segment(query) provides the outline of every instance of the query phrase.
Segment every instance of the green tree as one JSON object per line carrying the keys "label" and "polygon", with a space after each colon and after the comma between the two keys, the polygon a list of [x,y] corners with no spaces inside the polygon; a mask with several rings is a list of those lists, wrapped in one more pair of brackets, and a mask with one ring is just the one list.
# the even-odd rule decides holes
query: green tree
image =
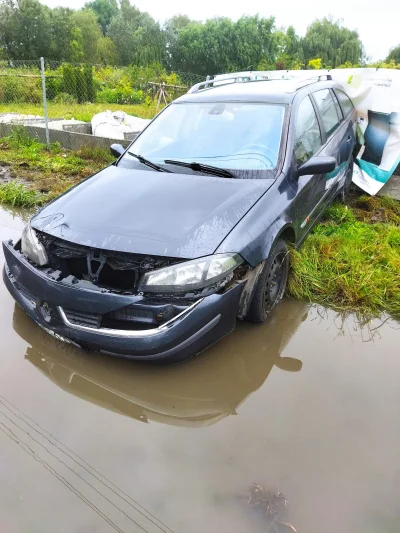
{"label": "green tree", "polygon": [[279,70],[285,70],[298,69],[302,68],[304,59],[300,39],[297,35],[292,25],[286,31],[284,27],[274,32],[274,38],[276,42],[277,55],[275,61],[275,65],[270,68],[275,68]]}
{"label": "green tree", "polygon": [[117,16],[119,10],[117,0],[94,0],[86,3],[84,8],[90,9],[96,13],[97,18],[98,22],[102,29],[103,35],[106,35],[107,29],[113,17]]}
{"label": "green tree", "polygon": [[386,62],[389,63],[393,60],[396,64],[400,64],[400,45],[398,45],[390,50],[390,52],[386,59]]}
{"label": "green tree", "polygon": [[37,59],[42,56],[49,57],[50,53],[51,45],[49,37],[51,33],[50,28],[50,17],[51,11],[48,7],[43,5],[37,0],[4,0],[0,5],[0,48],[4,49],[8,58],[17,59]]}
{"label": "green tree", "polygon": [[50,19],[50,33],[48,37],[50,42],[48,59],[59,61],[74,61],[73,51],[71,47],[71,44],[74,39],[74,26],[72,18],[73,10],[61,6],[51,10]]}
{"label": "green tree", "polygon": [[92,63],[97,63],[97,55],[99,43],[103,37],[99,24],[98,25],[96,14],[92,11],[88,9],[83,9],[74,12],[72,17],[75,28],[78,29],[76,42],[81,43],[83,54],[83,59]]}
{"label": "green tree", "polygon": [[171,64],[175,70],[198,73],[204,75],[247,69],[256,69],[262,60],[273,62],[276,55],[276,42],[273,37],[274,25],[274,18],[267,19],[256,16],[249,17],[245,16],[234,22],[227,18],[217,18],[208,20],[204,23],[196,22],[189,23],[178,32],[179,39],[171,53]]}
{"label": "green tree", "polygon": [[340,21],[334,21],[325,17],[324,19],[314,21],[308,28],[306,34],[301,43],[305,61],[306,63],[314,58],[321,58],[323,67],[330,67],[335,68],[349,60],[352,63],[359,63],[363,60],[364,54],[363,46],[357,31],[352,31],[342,26]]}
{"label": "green tree", "polygon": [[111,20],[107,33],[107,36],[111,38],[117,51],[119,62],[122,66],[134,63],[145,65],[153,62],[163,60],[165,52],[165,44],[164,37],[159,26],[148,13],[143,13],[134,6],[130,5],[129,0],[121,0],[119,14]]}
{"label": "green tree", "polygon": [[232,55],[232,64],[231,68],[235,70],[255,70],[257,66],[262,60],[266,63],[270,63],[273,68],[277,53],[277,43],[274,37],[275,27],[275,21],[273,17],[266,18],[262,18],[257,15],[255,16],[242,16],[234,25],[232,39],[233,44]]}
{"label": "green tree", "polygon": [[118,65],[118,56],[116,48],[113,42],[110,37],[106,36],[101,39],[98,44],[97,56],[99,63],[106,65]]}
{"label": "green tree", "polygon": [[162,29],[164,34],[165,44],[165,61],[167,66],[173,70],[173,60],[172,58],[176,56],[176,49],[178,44],[179,38],[179,32],[189,24],[192,22],[190,18],[185,15],[177,14],[179,15],[175,15],[166,21]]}
{"label": "green tree", "polygon": [[83,62],[84,58],[83,37],[81,29],[75,26],[74,26],[72,30],[71,40],[69,46],[69,53],[70,61],[74,63],[78,63]]}

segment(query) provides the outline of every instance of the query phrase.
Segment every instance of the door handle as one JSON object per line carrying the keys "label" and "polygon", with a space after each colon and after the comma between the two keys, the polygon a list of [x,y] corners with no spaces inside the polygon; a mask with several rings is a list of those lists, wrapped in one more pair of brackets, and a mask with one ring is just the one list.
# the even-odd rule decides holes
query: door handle
{"label": "door handle", "polygon": [[353,138],[349,135],[346,141],[348,143],[350,143],[352,139]]}

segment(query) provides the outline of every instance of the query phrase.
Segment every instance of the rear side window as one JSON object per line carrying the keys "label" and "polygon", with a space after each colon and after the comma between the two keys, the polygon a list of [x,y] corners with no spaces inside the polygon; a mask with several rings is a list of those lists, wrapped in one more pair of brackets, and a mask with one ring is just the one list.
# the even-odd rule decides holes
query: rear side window
{"label": "rear side window", "polygon": [[353,104],[350,99],[344,92],[340,90],[336,90],[336,93],[342,108],[344,115],[345,116],[349,115],[353,110],[354,108]]}
{"label": "rear side window", "polygon": [[300,164],[306,162],[321,147],[322,143],[321,134],[316,114],[313,106],[308,95],[302,101],[299,106],[296,119],[295,134],[295,152],[297,163]]}
{"label": "rear side window", "polygon": [[338,114],[334,101],[329,89],[325,89],[312,93],[315,99],[318,107],[320,111],[321,117],[326,133],[328,137],[333,133],[338,126],[341,119]]}

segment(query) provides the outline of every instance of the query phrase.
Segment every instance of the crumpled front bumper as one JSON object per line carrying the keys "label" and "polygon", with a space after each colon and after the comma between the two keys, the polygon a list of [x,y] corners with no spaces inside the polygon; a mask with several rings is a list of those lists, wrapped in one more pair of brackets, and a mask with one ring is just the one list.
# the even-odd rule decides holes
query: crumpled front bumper
{"label": "crumpled front bumper", "polygon": [[164,360],[171,363],[177,362],[193,356],[202,351],[235,328],[236,316],[243,285],[239,283],[221,294],[213,294],[195,302],[169,321],[151,329],[132,330],[128,329],[117,330],[71,323],[63,309],[73,310],[85,313],[105,313],[123,308],[138,302],[138,296],[116,294],[108,292],[78,288],[71,283],[51,279],[36,268],[9,242],[4,242],[5,267],[3,273],[3,279],[9,291],[16,301],[35,322],[50,333],[84,347],[112,354],[143,360]]}

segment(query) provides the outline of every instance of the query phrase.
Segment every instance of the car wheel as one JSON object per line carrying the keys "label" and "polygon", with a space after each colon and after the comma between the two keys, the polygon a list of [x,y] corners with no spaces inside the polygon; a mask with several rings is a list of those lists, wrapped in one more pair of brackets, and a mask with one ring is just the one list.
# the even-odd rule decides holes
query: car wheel
{"label": "car wheel", "polygon": [[249,310],[245,318],[246,320],[257,323],[262,323],[267,320],[272,310],[282,298],[285,292],[287,284],[289,269],[289,250],[285,240],[279,239],[273,246],[269,256],[266,261],[257,283]]}
{"label": "car wheel", "polygon": [[351,156],[347,170],[346,175],[345,182],[340,193],[339,194],[340,201],[343,203],[347,203],[347,202],[349,195],[352,182],[354,158],[352,157]]}

